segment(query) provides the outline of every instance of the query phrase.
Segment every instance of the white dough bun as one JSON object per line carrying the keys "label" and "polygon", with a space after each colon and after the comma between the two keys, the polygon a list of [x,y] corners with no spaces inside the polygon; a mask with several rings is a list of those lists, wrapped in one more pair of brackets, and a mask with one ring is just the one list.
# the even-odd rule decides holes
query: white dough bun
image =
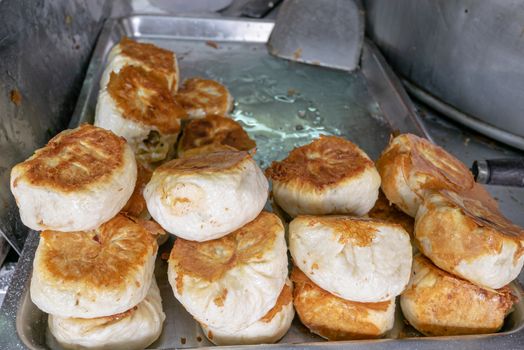
{"label": "white dough bun", "polygon": [[247,152],[227,151],[199,155],[192,157],[172,160],[156,169],[151,180],[145,188],[144,193],[148,209],[152,217],[167,231],[177,236],[188,240],[203,241],[219,238],[241,227],[256,218],[263,208],[266,202],[268,194],[268,182],[258,165]]}
{"label": "white dough bun", "polygon": [[364,302],[377,302],[390,300],[401,293],[409,281],[412,259],[412,251],[409,234],[399,225],[370,219],[335,216],[299,216],[292,221],[289,226],[289,248],[295,264],[316,284],[323,289],[341,298],[353,301]]}
{"label": "white dough bun", "polygon": [[139,160],[146,162],[157,162],[163,160],[175,152],[174,148],[180,128],[180,120],[187,115],[175,100],[164,79],[153,71],[146,70],[139,66],[127,66],[121,68],[118,73],[111,73],[107,86],[99,92],[95,115],[95,125],[112,131],[116,134],[125,138],[132,148]]}
{"label": "white dough bun", "polygon": [[169,259],[168,276],[175,296],[192,316],[199,322],[213,329],[225,332],[236,332],[246,328],[260,319],[274,307],[286,281],[288,260],[283,226],[279,218],[272,213],[262,212],[257,218],[238,230],[222,238],[205,242],[188,241],[180,238],[176,240]]}
{"label": "white dough bun", "polygon": [[162,307],[162,301],[156,281],[153,279],[146,297],[135,307],[120,314],[96,318],[64,318],[52,315],[48,316],[48,326],[51,333],[62,348],[74,350],[86,349],[95,350],[142,350],[151,344],[160,336],[165,316]]}
{"label": "white dough bun", "polygon": [[122,138],[107,130],[85,124],[75,129],[63,131],[49,141],[46,146],[35,151],[33,156],[12,168],[10,182],[11,190],[19,208],[22,221],[28,227],[35,230],[54,230],[63,232],[95,229],[116,215],[124,206],[132,194],[137,177],[137,166],[132,150]]}
{"label": "white dough bun", "polygon": [[377,199],[380,185],[380,177],[373,163],[365,152],[349,141],[335,136],[323,136],[307,145],[296,148],[283,160],[275,162],[266,170],[266,174],[273,182],[273,195],[276,203],[292,217],[299,215],[352,214],[359,216],[365,215],[374,205]]}
{"label": "white dough bun", "polygon": [[62,317],[91,318],[109,316],[127,311],[141,302],[148,292],[152,277],[156,255],[158,248],[155,237],[151,233],[149,228],[120,214],[97,229],[90,231],[67,232],[45,231],[41,233],[38,247],[35,254],[30,289],[31,299],[38,308],[47,313]]}
{"label": "white dough bun", "polygon": [[418,211],[415,223],[415,238],[420,251],[442,269],[467,280],[484,288],[498,289],[509,283],[518,276],[524,264],[524,230],[501,215],[498,211],[494,211],[477,198],[467,197],[448,190],[444,190],[436,192],[428,192]]}
{"label": "white dough bun", "polygon": [[232,332],[215,329],[205,325],[201,324],[202,329],[209,341],[216,345],[222,346],[231,345],[271,344],[276,342],[286,334],[290,327],[295,314],[293,306],[293,294],[291,281],[287,280],[281,293],[275,305],[264,317],[240,331]]}

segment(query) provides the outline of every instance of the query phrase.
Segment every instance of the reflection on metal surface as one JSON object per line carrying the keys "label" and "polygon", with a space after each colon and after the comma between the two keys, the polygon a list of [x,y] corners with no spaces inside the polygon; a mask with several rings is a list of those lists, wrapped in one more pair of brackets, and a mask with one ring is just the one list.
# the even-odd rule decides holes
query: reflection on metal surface
{"label": "reflection on metal surface", "polygon": [[29,156],[33,151],[66,126],[74,106],[92,48],[104,20],[111,12],[112,2],[100,0],[48,1],[33,2],[10,0],[0,1],[0,155],[0,230],[19,254],[28,231],[21,223],[14,200],[9,190],[9,176],[11,167]]}
{"label": "reflection on metal surface", "polygon": [[[524,69],[524,41],[523,37],[524,5],[523,1],[485,1],[465,0],[461,1],[395,0],[365,0],[367,33],[379,46],[395,70],[434,97],[461,112],[461,117],[455,111],[450,116],[474,129],[502,141],[523,149],[524,125],[522,121],[524,79],[522,73]],[[465,119],[465,115],[473,116],[479,121],[475,124],[471,118]],[[511,134],[520,138],[517,142],[512,140]],[[441,110],[447,115],[448,110]]]}
{"label": "reflection on metal surface", "polygon": [[524,150],[524,137],[519,136],[510,132],[505,131],[471,116],[465,114],[453,107],[443,102],[426,92],[422,89],[406,80],[403,80],[403,83],[411,95],[433,108],[444,115],[464,125],[491,137],[497,140],[505,143],[511,146]]}

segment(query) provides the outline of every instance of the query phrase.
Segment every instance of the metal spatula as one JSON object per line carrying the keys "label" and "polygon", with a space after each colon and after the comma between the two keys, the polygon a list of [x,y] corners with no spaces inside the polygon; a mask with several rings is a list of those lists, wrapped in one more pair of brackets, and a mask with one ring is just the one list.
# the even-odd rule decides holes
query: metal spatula
{"label": "metal spatula", "polygon": [[359,0],[286,0],[280,7],[274,28],[268,43],[268,50],[273,55],[290,60],[311,64],[351,71],[358,67],[364,36],[364,17]]}

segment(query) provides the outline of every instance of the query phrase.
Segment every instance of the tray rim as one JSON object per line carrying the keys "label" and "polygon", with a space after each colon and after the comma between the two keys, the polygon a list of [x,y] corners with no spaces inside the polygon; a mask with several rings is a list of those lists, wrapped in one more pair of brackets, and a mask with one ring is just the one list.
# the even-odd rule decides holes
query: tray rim
{"label": "tray rim", "polygon": [[[411,338],[324,342],[239,346],[224,347],[229,349],[262,348],[277,348],[282,349],[303,348],[340,349],[349,347],[357,349],[400,349],[409,346],[422,349],[445,348],[456,348],[503,347],[509,349],[517,349],[524,340],[524,323],[513,330],[501,333],[459,336],[433,337],[417,337]],[[381,77],[386,86],[379,84],[367,84],[370,92],[379,104],[384,115],[394,116],[394,120],[386,118],[394,130],[406,131],[430,138],[404,88],[374,44],[366,38],[362,55],[361,68],[367,80]],[[43,347],[28,345],[29,340],[21,338],[19,330],[25,326],[19,322],[18,315],[21,303],[28,293],[33,259],[39,239],[39,235],[35,230],[30,232],[0,312],[0,337],[7,348],[39,349]],[[150,20],[218,22],[230,25],[249,24],[263,25],[271,29],[274,21],[266,21],[221,17],[204,17],[135,14],[128,16],[107,20],[96,43],[86,75],[93,75],[99,68],[93,60],[94,57],[105,57],[103,43],[123,27],[128,26],[130,21]],[[82,103],[88,98],[94,84],[86,84],[85,80],[68,127],[76,127],[80,122],[86,104]],[[265,42],[260,40],[228,40],[216,37],[187,37],[187,39],[250,42]],[[146,35],[134,32],[132,36],[161,38],[163,35]],[[517,289],[522,293],[522,289],[518,285]]]}

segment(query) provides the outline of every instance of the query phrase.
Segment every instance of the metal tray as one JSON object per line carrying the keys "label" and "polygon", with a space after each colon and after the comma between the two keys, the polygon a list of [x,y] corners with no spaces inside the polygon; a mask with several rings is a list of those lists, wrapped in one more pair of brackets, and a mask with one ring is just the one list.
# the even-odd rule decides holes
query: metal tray
{"label": "metal tray", "polygon": [[[228,86],[236,100],[233,118],[241,122],[251,136],[256,139],[258,147],[256,158],[262,167],[266,167],[272,159],[282,159],[292,148],[306,143],[320,134],[342,135],[360,145],[371,157],[376,158],[387,143],[391,132],[399,131],[427,135],[402,87],[372,43],[365,41],[360,70],[350,73],[288,62],[268,56],[265,45],[273,27],[273,22],[230,19],[177,17],[136,15],[107,22],[98,40],[70,126],[74,127],[83,122],[92,122],[101,75],[108,51],[125,35],[138,40],[150,42],[175,51],[178,56],[182,77],[201,75],[219,80]],[[521,348],[524,341],[524,304],[520,302],[513,313],[508,317],[502,331],[497,334],[430,338],[423,337],[403,322],[401,311],[397,309],[395,326],[384,339],[359,341],[327,342],[312,334],[296,319],[288,333],[278,344],[250,346],[254,348],[312,348],[399,349],[408,347],[420,349],[459,347],[465,349],[483,347],[513,349]],[[34,253],[38,244],[38,233],[32,231],[28,237],[14,277],[0,312],[0,338],[4,349],[26,348],[44,349],[55,345],[51,336],[46,334],[47,316],[32,303],[28,292]],[[163,252],[170,252],[173,239],[160,248],[155,272],[161,292],[166,319],[163,334],[150,348],[161,349],[201,347],[211,346],[194,320],[175,299],[166,277],[167,263],[160,258]],[[516,282],[513,286],[516,295],[522,295],[522,290]]]}

